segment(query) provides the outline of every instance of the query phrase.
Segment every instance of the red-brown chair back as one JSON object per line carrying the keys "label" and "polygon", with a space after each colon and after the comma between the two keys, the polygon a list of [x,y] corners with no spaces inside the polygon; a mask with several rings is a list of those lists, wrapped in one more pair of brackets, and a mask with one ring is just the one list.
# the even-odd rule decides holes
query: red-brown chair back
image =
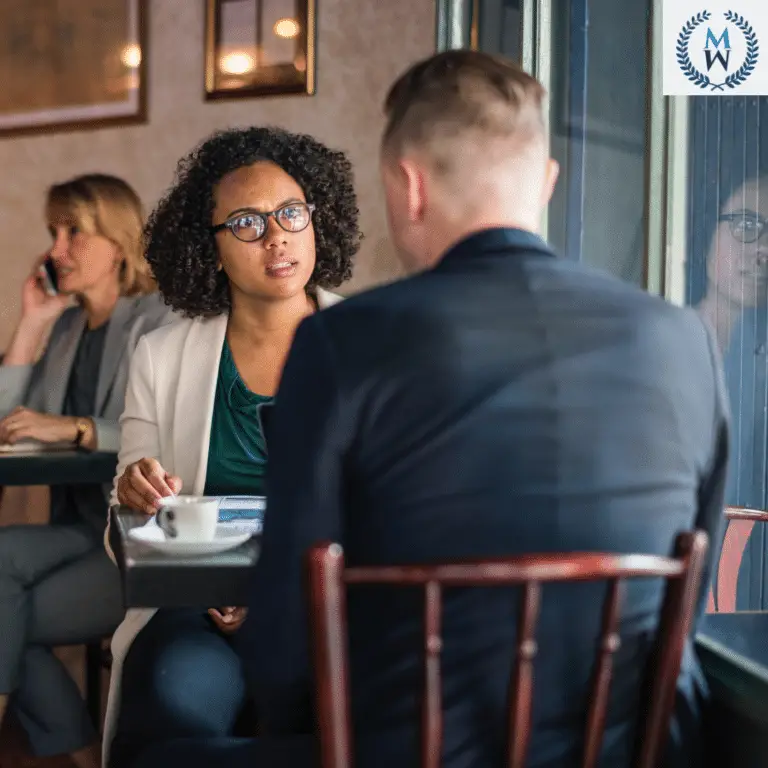
{"label": "red-brown chair back", "polygon": [[732,613],[736,612],[736,601],[739,572],[746,548],[755,523],[768,523],[768,511],[737,507],[725,507],[725,515],[727,525],[717,566],[716,595],[712,587],[709,591],[707,606],[707,613],[721,612]]}
{"label": "red-brown chair back", "polygon": [[440,667],[442,591],[444,587],[522,586],[515,664],[510,685],[506,765],[510,768],[524,768],[530,736],[536,632],[543,583],[608,580],[585,734],[583,768],[596,767],[602,742],[613,664],[613,655],[619,647],[619,603],[621,580],[632,578],[665,578],[666,590],[657,632],[654,665],[644,705],[639,708],[644,714],[634,765],[638,768],[656,768],[667,737],[685,640],[690,632],[709,538],[703,531],[678,535],[674,558],[639,555],[617,555],[598,553],[531,555],[510,559],[427,565],[345,568],[343,550],[337,543],[317,545],[308,554],[310,604],[322,768],[352,768],[352,737],[348,687],[346,588],[348,584],[381,584],[424,587],[424,690],[422,714],[422,767],[437,768],[441,765],[442,739],[441,673]]}

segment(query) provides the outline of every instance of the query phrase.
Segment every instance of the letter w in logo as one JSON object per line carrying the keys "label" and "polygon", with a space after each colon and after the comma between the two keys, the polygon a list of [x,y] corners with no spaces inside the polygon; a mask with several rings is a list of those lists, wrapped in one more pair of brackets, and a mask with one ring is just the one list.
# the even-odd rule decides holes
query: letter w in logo
{"label": "letter w in logo", "polygon": [[[729,29],[726,27],[719,38],[716,38],[710,27],[707,31],[706,43],[704,51],[706,60],[707,70],[709,72],[716,61],[719,61],[724,70],[728,71],[731,48],[729,40]],[[722,42],[725,54],[719,49]],[[710,48],[710,42],[714,45],[714,50]]]}

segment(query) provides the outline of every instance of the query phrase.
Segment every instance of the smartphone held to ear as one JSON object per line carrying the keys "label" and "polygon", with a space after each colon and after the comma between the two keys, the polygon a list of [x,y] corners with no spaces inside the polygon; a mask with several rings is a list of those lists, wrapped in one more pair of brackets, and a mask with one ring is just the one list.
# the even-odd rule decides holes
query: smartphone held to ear
{"label": "smartphone held to ear", "polygon": [[48,258],[43,263],[38,270],[40,281],[46,293],[50,296],[56,296],[58,293],[58,277],[52,259]]}

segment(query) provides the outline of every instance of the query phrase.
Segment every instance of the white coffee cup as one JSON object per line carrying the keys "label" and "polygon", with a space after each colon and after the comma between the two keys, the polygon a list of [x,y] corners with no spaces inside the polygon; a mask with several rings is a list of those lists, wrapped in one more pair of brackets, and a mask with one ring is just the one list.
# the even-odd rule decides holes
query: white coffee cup
{"label": "white coffee cup", "polygon": [[190,495],[170,497],[162,500],[162,505],[155,516],[156,523],[168,539],[179,541],[202,542],[212,541],[215,537],[218,520],[219,502],[217,498]]}

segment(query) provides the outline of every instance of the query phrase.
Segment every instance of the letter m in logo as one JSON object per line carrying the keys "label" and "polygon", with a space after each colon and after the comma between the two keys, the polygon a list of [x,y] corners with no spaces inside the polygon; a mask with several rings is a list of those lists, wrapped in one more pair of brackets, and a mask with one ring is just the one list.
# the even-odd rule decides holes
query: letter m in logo
{"label": "letter m in logo", "polygon": [[[729,29],[726,27],[719,38],[716,38],[710,27],[707,31],[706,43],[704,51],[706,60],[707,70],[709,72],[716,61],[719,61],[724,70],[728,71],[731,48],[729,40]],[[720,48],[721,42],[723,45],[724,55]],[[712,42],[713,48],[709,47]]]}

